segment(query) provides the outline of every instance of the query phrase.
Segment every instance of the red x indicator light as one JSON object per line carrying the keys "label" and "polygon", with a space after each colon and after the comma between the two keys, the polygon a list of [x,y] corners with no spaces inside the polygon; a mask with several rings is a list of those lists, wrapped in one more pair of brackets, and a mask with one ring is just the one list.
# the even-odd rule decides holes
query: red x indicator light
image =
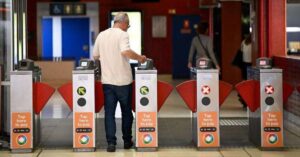
{"label": "red x indicator light", "polygon": [[270,86],[272,85],[267,85],[265,88],[265,93],[268,94],[273,94],[274,92],[274,87]]}
{"label": "red x indicator light", "polygon": [[202,85],[201,92],[205,95],[206,95],[210,93],[210,87],[206,85],[204,85],[203,87]]}

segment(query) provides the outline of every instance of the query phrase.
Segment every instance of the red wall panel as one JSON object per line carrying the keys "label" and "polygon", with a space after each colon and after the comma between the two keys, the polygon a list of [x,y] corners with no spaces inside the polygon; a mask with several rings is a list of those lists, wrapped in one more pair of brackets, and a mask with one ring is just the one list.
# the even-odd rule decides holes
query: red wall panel
{"label": "red wall panel", "polygon": [[277,55],[278,56],[280,55],[285,56],[286,54],[286,4],[286,0],[275,1],[273,0],[268,0],[268,20],[267,18],[268,28],[267,32],[268,34],[268,43],[267,56],[270,57]]}
{"label": "red wall panel", "polygon": [[256,30],[257,34],[255,41],[257,41],[254,45],[258,47],[258,50],[253,51],[255,57],[271,57],[275,55],[282,56],[286,56],[286,0],[261,0],[255,2],[257,6],[256,10],[257,14],[256,18],[257,24]]}
{"label": "red wall panel", "polygon": [[[294,57],[296,56],[290,57],[274,56],[273,58],[274,64],[275,66],[280,68],[283,69],[283,81],[288,83],[294,87],[298,87],[300,84],[300,74],[299,76],[300,70],[300,57]],[[295,90],[291,96],[289,98],[286,106],[286,110],[294,114],[299,117],[300,115],[300,94]]]}
{"label": "red wall panel", "polygon": [[241,38],[241,2],[222,2],[221,14],[222,26],[221,30],[222,34],[221,44],[222,60],[221,71],[222,69],[222,80],[223,80],[232,84],[235,84],[241,81],[241,73],[239,68],[232,65],[231,63],[237,51],[240,47],[242,39]]}

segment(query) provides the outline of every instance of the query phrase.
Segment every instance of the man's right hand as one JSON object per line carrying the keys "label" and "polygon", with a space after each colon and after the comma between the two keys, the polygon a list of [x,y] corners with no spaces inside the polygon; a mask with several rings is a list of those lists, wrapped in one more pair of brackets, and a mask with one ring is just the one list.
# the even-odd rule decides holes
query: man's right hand
{"label": "man's right hand", "polygon": [[138,60],[140,63],[144,63],[147,59],[148,58],[144,55],[141,55],[140,59]]}
{"label": "man's right hand", "polygon": [[187,66],[188,68],[192,68],[192,63],[189,62]]}

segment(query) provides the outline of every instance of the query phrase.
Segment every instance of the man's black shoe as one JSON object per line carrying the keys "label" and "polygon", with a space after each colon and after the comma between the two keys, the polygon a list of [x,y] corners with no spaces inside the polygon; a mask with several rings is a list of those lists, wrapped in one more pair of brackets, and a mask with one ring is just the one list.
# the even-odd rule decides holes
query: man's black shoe
{"label": "man's black shoe", "polygon": [[109,144],[107,148],[107,152],[115,152],[116,150],[116,146],[113,144]]}
{"label": "man's black shoe", "polygon": [[131,141],[127,143],[124,143],[124,149],[129,149],[133,146],[133,142]]}

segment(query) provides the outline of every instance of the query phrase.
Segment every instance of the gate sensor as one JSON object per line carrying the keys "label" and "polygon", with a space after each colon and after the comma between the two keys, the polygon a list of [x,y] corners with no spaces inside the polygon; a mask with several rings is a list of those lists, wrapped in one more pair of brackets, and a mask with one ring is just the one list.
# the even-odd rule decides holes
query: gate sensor
{"label": "gate sensor", "polygon": [[28,59],[24,59],[18,62],[18,66],[17,69],[21,71],[30,71],[34,69],[34,62],[32,60]]}
{"label": "gate sensor", "polygon": [[257,68],[262,69],[271,69],[272,67],[272,60],[270,58],[262,57],[263,58],[259,58],[256,60],[256,64]]}
{"label": "gate sensor", "polygon": [[153,65],[153,60],[151,59],[147,59],[145,62],[145,63],[140,64],[142,63],[138,63],[138,69],[141,70],[153,70],[154,66]]}
{"label": "gate sensor", "polygon": [[196,69],[212,69],[212,61],[210,59],[206,58],[199,58],[197,61],[196,67],[198,68]]}
{"label": "gate sensor", "polygon": [[75,70],[94,70],[95,69],[94,62],[93,60],[87,59],[81,59],[79,62],[79,66],[75,68],[77,69]]}

